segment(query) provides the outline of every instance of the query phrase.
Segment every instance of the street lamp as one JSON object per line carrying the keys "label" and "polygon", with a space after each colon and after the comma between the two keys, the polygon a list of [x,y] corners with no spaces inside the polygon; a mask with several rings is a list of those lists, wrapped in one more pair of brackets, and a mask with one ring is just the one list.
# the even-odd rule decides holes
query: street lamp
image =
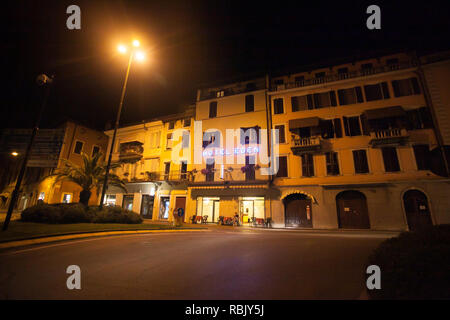
{"label": "street lamp", "polygon": [[111,146],[108,158],[107,164],[100,202],[99,208],[102,209],[106,192],[108,181],[108,177],[111,165],[113,149],[115,142],[120,119],[125,93],[129,75],[130,70],[133,58],[139,61],[145,60],[145,55],[142,51],[138,51],[136,48],[140,47],[140,42],[137,40],[133,40],[132,45],[130,49],[126,46],[122,44],[118,45],[117,50],[122,54],[126,54],[129,50],[129,58],[128,65],[123,86],[117,115],[114,130]]}
{"label": "street lamp", "polygon": [[[28,160],[31,153],[32,147],[36,136],[39,130],[40,121],[42,117],[48,98],[50,90],[50,87],[54,80],[54,76],[49,77],[44,74],[40,74],[36,79],[36,83],[41,87],[45,87],[45,92],[41,107],[35,122],[26,151],[24,156],[16,183],[15,187],[11,195],[11,198],[2,230],[5,231],[8,229],[9,224],[12,214],[15,205],[19,194],[20,186],[24,176]],[[16,157],[20,154],[14,150],[11,154],[12,156]]]}

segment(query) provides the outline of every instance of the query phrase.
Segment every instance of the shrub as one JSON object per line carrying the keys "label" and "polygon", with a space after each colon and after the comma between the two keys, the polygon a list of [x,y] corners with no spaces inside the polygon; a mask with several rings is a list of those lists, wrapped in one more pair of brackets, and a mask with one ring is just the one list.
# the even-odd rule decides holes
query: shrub
{"label": "shrub", "polygon": [[93,217],[93,223],[112,223],[133,224],[138,224],[143,222],[143,219],[137,214],[131,211],[124,209],[119,206],[107,206],[100,210],[96,207],[91,207],[90,210]]}
{"label": "shrub", "polygon": [[61,219],[61,210],[57,207],[43,203],[25,209],[21,214],[21,221],[31,222],[52,223],[58,223]]}
{"label": "shrub", "polygon": [[94,223],[111,223],[134,224],[142,223],[143,219],[137,214],[131,211],[123,209],[119,206],[109,206],[105,207],[101,210],[97,207],[91,207],[87,208],[78,203],[66,204],[54,204],[52,205],[41,203],[24,210],[21,215],[21,221],[56,224],[83,223],[93,222]]}
{"label": "shrub", "polygon": [[439,225],[413,232],[403,232],[398,237],[386,240],[372,253],[368,260],[368,265],[379,265],[381,272],[381,289],[367,290],[370,299],[450,299],[450,225]]}

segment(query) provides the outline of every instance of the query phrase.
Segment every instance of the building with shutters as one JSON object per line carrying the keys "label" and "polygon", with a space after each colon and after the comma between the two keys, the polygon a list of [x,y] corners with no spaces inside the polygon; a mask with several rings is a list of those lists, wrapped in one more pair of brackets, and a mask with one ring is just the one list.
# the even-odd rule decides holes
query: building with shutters
{"label": "building with shutters", "polygon": [[[65,203],[78,202],[81,187],[71,181],[62,181],[55,184],[52,178],[44,178],[59,168],[64,167],[67,160],[76,165],[82,165],[82,152],[91,155],[98,152],[105,153],[108,141],[108,137],[101,132],[71,120],[64,123],[53,129],[40,129],[35,139],[18,198],[16,209],[21,211],[28,207],[36,204],[39,199],[47,203]],[[2,151],[0,177],[0,209],[5,211],[8,207],[13,192],[25,152],[31,133],[31,129],[4,129],[0,139],[0,145]],[[94,189],[89,201],[91,205],[98,203],[97,195]],[[12,152],[17,152],[17,156],[12,156]]]}
{"label": "building with shutters", "polygon": [[[449,102],[447,98],[449,78],[448,62],[434,65],[423,64],[423,69],[431,88],[432,106],[426,96],[426,82],[420,76],[418,59],[405,53],[360,61],[356,61],[272,77],[270,83],[271,127],[281,129],[280,154],[280,168],[272,184],[280,191],[280,201],[274,201],[273,220],[283,226],[298,226],[307,228],[342,229],[403,230],[431,224],[450,223],[449,183],[439,151],[440,145],[435,121],[437,117],[444,142],[448,127]],[[442,93],[440,97],[436,92],[440,87]]]}
{"label": "building with shutters", "polygon": [[[113,171],[126,182],[127,193],[110,185],[105,197],[105,203],[109,205],[118,205],[135,212],[148,219],[167,221],[172,221],[172,213],[175,208],[182,208],[186,211],[187,182],[191,165],[187,163],[191,147],[191,133],[193,126],[195,107],[188,107],[184,112],[142,122],[138,124],[125,126],[118,129],[116,140],[113,150],[112,161],[122,165]],[[110,149],[113,130],[109,130],[104,133],[109,136],[108,153]]]}

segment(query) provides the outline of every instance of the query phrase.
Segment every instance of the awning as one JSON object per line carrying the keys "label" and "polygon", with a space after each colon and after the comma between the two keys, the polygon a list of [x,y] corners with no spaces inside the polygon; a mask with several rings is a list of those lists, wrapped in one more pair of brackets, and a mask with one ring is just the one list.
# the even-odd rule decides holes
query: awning
{"label": "awning", "polygon": [[310,117],[308,118],[304,118],[289,120],[289,130],[294,129],[308,127],[314,127],[319,126],[320,120],[320,118],[318,117]]}
{"label": "awning", "polygon": [[374,109],[366,110],[364,112],[368,120],[380,119],[385,118],[402,117],[406,115],[406,113],[404,109],[400,106],[393,106],[391,107],[387,107]]}

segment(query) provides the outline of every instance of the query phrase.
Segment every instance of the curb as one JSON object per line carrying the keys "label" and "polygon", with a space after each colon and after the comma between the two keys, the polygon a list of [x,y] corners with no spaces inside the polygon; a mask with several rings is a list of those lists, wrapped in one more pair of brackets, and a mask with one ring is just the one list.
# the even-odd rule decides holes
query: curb
{"label": "curb", "polygon": [[55,242],[59,241],[94,237],[98,237],[114,235],[139,234],[152,233],[156,233],[187,232],[206,232],[211,230],[205,229],[156,229],[152,230],[138,230],[118,231],[90,232],[74,234],[55,236],[50,236],[37,238],[5,242],[0,244],[0,249],[4,249],[25,246],[44,243]]}

